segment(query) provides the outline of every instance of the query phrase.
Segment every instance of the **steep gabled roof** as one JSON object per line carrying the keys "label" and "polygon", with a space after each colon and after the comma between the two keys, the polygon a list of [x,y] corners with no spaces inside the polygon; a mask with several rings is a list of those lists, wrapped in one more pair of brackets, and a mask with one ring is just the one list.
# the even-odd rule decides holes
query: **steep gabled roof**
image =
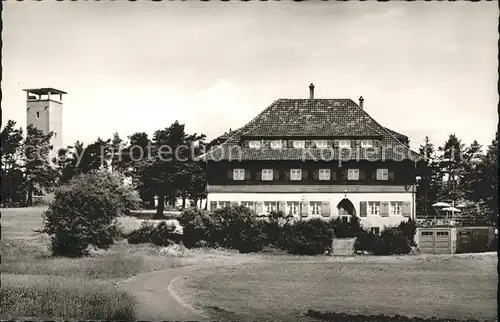
{"label": "steep gabled roof", "polygon": [[[312,159],[322,152],[318,149],[289,149],[274,150],[263,148],[257,150],[240,147],[240,140],[245,137],[278,137],[282,138],[298,136],[305,137],[356,138],[379,138],[385,148],[384,152],[376,151],[375,156],[379,158],[394,159],[396,149],[405,153],[403,159],[417,159],[419,155],[405,146],[398,138],[404,140],[405,136],[390,130],[380,125],[351,99],[278,99],[243,127],[237,130],[221,145],[210,150],[204,157],[209,160],[234,159],[247,160],[299,160]],[[356,157],[365,158],[366,151],[360,151]],[[333,160],[339,158],[338,151],[334,152]]]}

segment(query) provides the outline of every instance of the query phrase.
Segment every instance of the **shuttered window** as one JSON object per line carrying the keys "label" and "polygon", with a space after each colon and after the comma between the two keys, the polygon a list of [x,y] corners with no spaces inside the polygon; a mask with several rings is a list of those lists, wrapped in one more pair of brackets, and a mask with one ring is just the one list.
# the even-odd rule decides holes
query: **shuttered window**
{"label": "shuttered window", "polygon": [[300,202],[295,202],[291,201],[293,202],[287,202],[287,209],[286,213],[290,215],[297,215],[299,214]]}
{"label": "shuttered window", "polygon": [[331,176],[331,174],[330,169],[319,169],[319,180],[330,180]]}
{"label": "shuttered window", "polygon": [[245,180],[245,169],[233,169],[233,180]]}
{"label": "shuttered window", "polygon": [[321,214],[321,210],[322,204],[321,202],[310,202],[311,214],[314,215],[319,215]]}
{"label": "shuttered window", "polygon": [[275,140],[271,141],[271,148],[274,149],[281,149],[282,147],[282,141],[280,140]]}
{"label": "shuttered window", "polygon": [[388,169],[377,169],[376,175],[376,179],[379,180],[388,180]]}
{"label": "shuttered window", "polygon": [[264,202],[264,208],[265,212],[269,213],[273,211],[277,211],[277,207],[278,203],[275,201],[266,201],[268,202]]}
{"label": "shuttered window", "polygon": [[340,140],[339,143],[339,148],[351,148],[351,141],[349,140]]}
{"label": "shuttered window", "polygon": [[262,172],[262,180],[265,181],[272,181],[273,179],[273,169],[263,169]]}
{"label": "shuttered window", "polygon": [[251,141],[249,141],[249,147],[253,149],[260,149],[261,147],[261,141],[255,140]]}
{"label": "shuttered window", "polygon": [[359,180],[359,169],[348,169],[347,174],[348,175],[347,179],[350,180]]}
{"label": "shuttered window", "polygon": [[293,148],[299,148],[297,149],[305,148],[305,141],[303,140],[295,140],[297,141],[293,141]]}
{"label": "shuttered window", "polygon": [[295,181],[303,179],[302,178],[302,170],[300,169],[291,169],[290,172],[290,179]]}
{"label": "shuttered window", "polygon": [[370,215],[379,215],[380,213],[380,202],[368,202],[368,210]]}
{"label": "shuttered window", "polygon": [[411,215],[411,202],[403,202],[402,205],[402,215],[406,217],[410,217]]}
{"label": "shuttered window", "polygon": [[402,215],[402,202],[395,201],[391,201],[390,206],[391,210],[389,214],[399,216],[397,215]]}

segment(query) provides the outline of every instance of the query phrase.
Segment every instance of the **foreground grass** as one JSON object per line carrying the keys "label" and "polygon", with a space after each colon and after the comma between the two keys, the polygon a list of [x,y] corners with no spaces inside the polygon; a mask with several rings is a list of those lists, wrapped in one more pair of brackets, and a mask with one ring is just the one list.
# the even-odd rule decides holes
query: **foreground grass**
{"label": "foreground grass", "polygon": [[135,312],[136,300],[129,294],[107,283],[98,282],[72,278],[56,276],[30,275],[18,275],[2,274],[1,279],[0,299],[2,304],[1,318],[14,319],[22,317],[53,318],[64,318],[120,320],[131,321],[135,319]]}
{"label": "foreground grass", "polygon": [[37,208],[2,209],[1,269],[2,277],[1,299],[2,303],[1,318],[41,317],[46,318],[134,320],[135,302],[134,298],[110,283],[138,274],[181,265],[177,258],[170,256],[158,256],[158,248],[150,245],[129,245],[123,240],[118,242],[106,251],[92,252],[89,257],[71,259],[51,257],[48,248],[50,240],[48,236],[35,232],[43,227],[41,214],[47,207],[35,207]]}
{"label": "foreground grass", "polygon": [[291,260],[247,263],[239,266],[204,270],[175,286],[184,292],[179,294],[196,307],[206,310],[219,319],[246,320],[308,320],[307,312],[330,312],[329,316],[342,313],[367,317],[380,314],[387,316],[402,315],[415,318],[432,318],[468,320],[473,319],[496,321],[496,293],[497,287],[496,254],[478,255],[469,256],[445,256],[358,257],[345,259],[318,257],[314,260]]}

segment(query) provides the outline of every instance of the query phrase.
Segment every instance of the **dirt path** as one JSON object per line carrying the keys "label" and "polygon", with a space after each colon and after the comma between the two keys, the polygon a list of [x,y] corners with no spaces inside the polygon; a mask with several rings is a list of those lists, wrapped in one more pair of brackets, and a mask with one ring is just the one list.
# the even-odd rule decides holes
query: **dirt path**
{"label": "dirt path", "polygon": [[198,267],[188,266],[163,270],[139,275],[118,283],[120,287],[135,295],[139,303],[137,315],[137,320],[152,320],[156,321],[169,320],[196,321],[207,321],[210,319],[204,313],[196,311],[187,304],[183,302],[170,286],[172,281],[177,278],[191,274],[192,272],[201,269]]}

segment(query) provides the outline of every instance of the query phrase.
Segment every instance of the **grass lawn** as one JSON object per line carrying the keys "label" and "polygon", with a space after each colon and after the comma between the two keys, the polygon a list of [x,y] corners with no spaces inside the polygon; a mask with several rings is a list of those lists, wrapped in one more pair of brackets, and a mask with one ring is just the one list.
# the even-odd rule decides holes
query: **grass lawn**
{"label": "grass lawn", "polygon": [[34,207],[30,208],[2,209],[1,226],[2,230],[1,247],[1,292],[2,307],[0,318],[10,318],[31,317],[93,319],[99,318],[118,319],[133,318],[135,299],[111,284],[137,274],[182,265],[178,259],[171,256],[158,256],[158,247],[147,245],[129,245],[124,241],[119,241],[108,250],[93,252],[90,257],[72,259],[66,258],[51,258],[48,247],[51,239],[46,235],[34,231],[43,227],[41,214],[47,207]]}
{"label": "grass lawn", "polygon": [[221,319],[249,320],[311,320],[303,315],[310,309],[325,312],[372,315],[383,314],[430,318],[434,316],[444,318],[489,320],[496,321],[497,261],[496,254],[425,256],[377,257],[336,258],[318,257],[313,260],[300,259],[293,261],[280,261],[275,259],[269,262],[252,263],[226,268],[206,270],[179,282],[176,286],[182,293],[186,301],[190,301],[196,307],[206,310]]}

